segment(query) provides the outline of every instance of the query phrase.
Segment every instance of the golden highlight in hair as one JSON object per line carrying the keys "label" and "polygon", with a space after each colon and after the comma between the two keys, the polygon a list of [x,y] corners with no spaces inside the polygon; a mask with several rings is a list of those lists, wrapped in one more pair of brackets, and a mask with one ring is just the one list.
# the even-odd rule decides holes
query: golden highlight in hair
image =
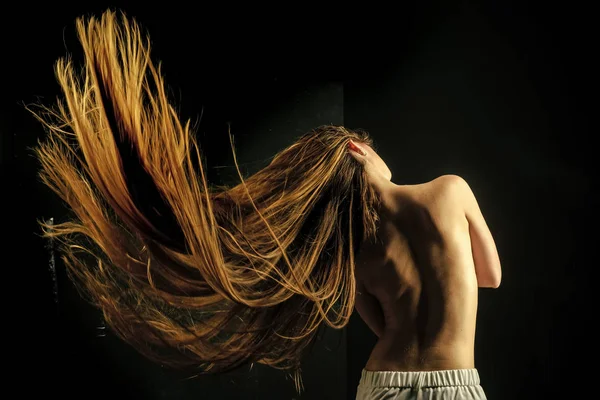
{"label": "golden highlight in hair", "polygon": [[298,138],[294,143],[277,154],[269,165],[248,178],[243,177],[232,149],[240,183],[232,187],[208,185],[200,149],[188,122],[182,123],[168,97],[160,68],[150,58],[150,42],[135,21],[109,10],[99,18],[77,19],[76,27],[84,52],[84,67],[76,68],[70,59],[60,59],[54,67],[63,95],[53,107],[39,106],[30,111],[43,123],[49,135],[34,150],[41,164],[39,178],[67,204],[71,215],[67,221],[52,226],[39,220],[44,236],[58,239],[64,264],[81,294],[98,307],[114,332],[150,359],[174,367],[193,367],[197,373],[220,373],[248,363],[260,363],[294,372],[298,383],[301,357],[323,323],[339,329],[348,324],[355,302],[354,259],[360,242],[375,235],[378,199],[368,183],[362,166],[346,152],[349,139],[373,145],[367,133],[338,126],[321,126]]}

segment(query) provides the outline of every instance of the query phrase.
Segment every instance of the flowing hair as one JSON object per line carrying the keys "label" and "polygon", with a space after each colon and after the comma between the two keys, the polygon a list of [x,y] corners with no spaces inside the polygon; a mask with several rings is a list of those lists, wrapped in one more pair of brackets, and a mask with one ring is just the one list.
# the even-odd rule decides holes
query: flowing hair
{"label": "flowing hair", "polygon": [[77,69],[69,58],[58,60],[54,69],[64,97],[51,107],[41,105],[29,109],[47,130],[47,140],[39,141],[34,153],[42,165],[38,177],[68,205],[70,216],[66,222],[51,225],[39,220],[44,237],[58,239],[63,261],[71,279],[84,297],[100,309],[109,327],[120,337],[150,359],[172,367],[193,367],[200,373],[220,373],[248,363],[260,363],[294,372],[300,386],[300,359],[323,322],[336,329],[347,325],[355,304],[354,261],[361,241],[375,236],[379,198],[370,186],[363,167],[346,150],[350,139],[373,145],[367,133],[338,126],[321,126],[305,134],[274,156],[269,165],[244,180],[230,142],[240,183],[232,187],[208,185],[200,149],[188,122],[182,123],[168,98],[160,68],[150,60],[150,42],[135,21],[108,9],[100,18],[76,19],[77,34],[84,50],[84,66]]}

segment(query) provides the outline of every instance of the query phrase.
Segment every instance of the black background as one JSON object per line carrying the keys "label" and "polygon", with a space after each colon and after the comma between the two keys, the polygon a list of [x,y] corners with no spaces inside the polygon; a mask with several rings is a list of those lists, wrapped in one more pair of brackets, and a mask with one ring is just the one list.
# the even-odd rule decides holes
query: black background
{"label": "black background", "polygon": [[8,374],[4,388],[12,399],[38,394],[69,398],[107,398],[121,395],[149,399],[272,399],[353,399],[361,372],[376,339],[358,317],[343,331],[327,331],[304,363],[305,393],[298,397],[285,374],[258,366],[222,376],[191,380],[151,364],[104,330],[98,313],[80,299],[64,275],[60,260],[56,260],[58,294],[54,293],[45,244],[37,235],[36,218],[62,218],[65,208],[35,177],[38,165],[28,149],[45,133],[22,105],[39,100],[51,104],[59,93],[52,71],[53,61],[69,52],[79,62],[81,56],[74,32],[74,18],[114,8],[135,17],[151,35],[154,60],[162,60],[167,82],[182,117],[197,121],[197,132],[206,151],[211,181],[228,183],[234,177],[226,124],[230,122],[239,158],[248,174],[262,167],[274,153],[314,126],[330,123],[369,130],[381,157],[390,165],[395,183],[420,183],[448,173],[461,175],[470,183],[495,238],[503,266],[503,282],[499,290],[481,289],[476,342],[476,366],[489,399],[594,398],[595,312],[592,293],[596,266],[595,140],[592,125],[596,109],[596,25],[591,8],[573,3],[557,5],[516,1],[484,2],[399,3],[380,8],[366,3],[329,10],[302,4],[273,4],[267,7],[166,2],[153,5],[95,1],[68,6],[14,2],[2,8],[2,111],[0,119],[6,237],[2,260],[3,332]]}

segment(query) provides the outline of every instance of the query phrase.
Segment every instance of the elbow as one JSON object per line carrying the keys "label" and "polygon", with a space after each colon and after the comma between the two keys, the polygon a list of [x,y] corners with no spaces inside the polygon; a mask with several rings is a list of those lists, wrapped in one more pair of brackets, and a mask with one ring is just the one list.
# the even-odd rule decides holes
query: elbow
{"label": "elbow", "polygon": [[502,278],[500,271],[497,274],[491,275],[485,278],[487,279],[479,279],[478,282],[478,286],[481,288],[490,288],[495,289],[499,288]]}
{"label": "elbow", "polygon": [[491,288],[497,289],[500,285],[502,280],[502,272],[500,266],[498,266],[495,274],[493,274],[492,284]]}
{"label": "elbow", "polygon": [[501,283],[501,278],[499,278],[492,281],[489,287],[495,289],[499,288],[499,287]]}
{"label": "elbow", "polygon": [[501,279],[502,280],[500,276],[495,282],[495,286],[493,288],[497,289],[497,287],[498,289],[501,283]]}

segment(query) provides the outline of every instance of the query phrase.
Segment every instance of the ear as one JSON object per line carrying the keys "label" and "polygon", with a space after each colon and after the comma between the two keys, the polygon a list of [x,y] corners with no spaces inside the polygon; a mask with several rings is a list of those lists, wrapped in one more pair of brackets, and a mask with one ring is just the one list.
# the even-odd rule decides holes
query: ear
{"label": "ear", "polygon": [[370,185],[378,192],[381,194],[393,184],[382,175],[374,166],[370,152],[371,151],[351,140],[348,143],[348,153],[358,161],[363,167],[367,174]]}
{"label": "ear", "polygon": [[[352,155],[364,165],[365,159],[363,158],[367,156],[367,152],[357,144],[351,140],[348,143],[348,149],[350,150],[350,154]],[[362,158],[359,157],[364,157]]]}

